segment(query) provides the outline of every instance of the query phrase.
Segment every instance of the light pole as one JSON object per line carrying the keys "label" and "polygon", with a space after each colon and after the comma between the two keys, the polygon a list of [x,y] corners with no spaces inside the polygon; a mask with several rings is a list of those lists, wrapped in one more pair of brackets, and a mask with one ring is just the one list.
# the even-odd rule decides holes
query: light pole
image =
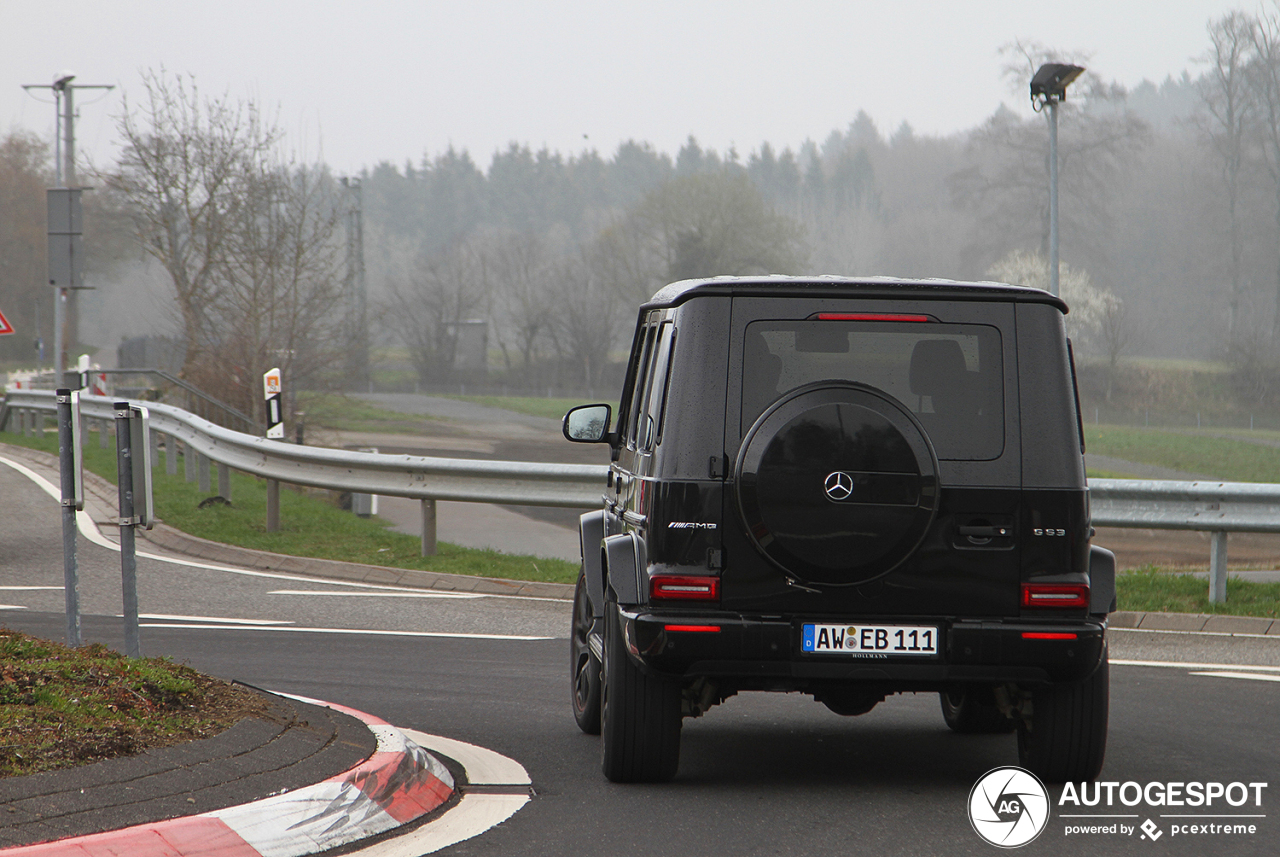
{"label": "light pole", "polygon": [[[57,189],[73,189],[68,218],[70,222],[79,223],[79,202],[75,166],[75,122],[74,93],[75,89],[114,89],[114,85],[96,85],[74,84],[75,74],[69,71],[57,73],[50,85],[23,85],[24,90],[49,89],[55,96],[55,164]],[[70,382],[64,377],[68,364],[67,351],[72,347],[76,326],[74,295],[84,284],[76,282],[79,274],[73,273],[70,281],[55,288],[54,354],[53,359],[58,386]],[[69,261],[68,272],[79,271],[79,260]]]}
{"label": "light pole", "polygon": [[1065,99],[1066,87],[1086,70],[1082,67],[1068,64],[1046,63],[1037,70],[1030,83],[1030,92],[1033,108],[1038,112],[1047,107],[1047,114],[1049,133],[1049,257],[1050,294],[1059,297],[1058,194],[1057,116],[1057,105]]}

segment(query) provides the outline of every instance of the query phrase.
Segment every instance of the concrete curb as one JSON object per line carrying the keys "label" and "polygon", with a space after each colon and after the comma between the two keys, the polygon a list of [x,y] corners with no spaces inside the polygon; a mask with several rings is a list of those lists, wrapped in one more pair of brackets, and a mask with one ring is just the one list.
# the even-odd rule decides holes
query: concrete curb
{"label": "concrete curb", "polygon": [[[490,578],[368,565],[305,557],[298,557],[239,547],[195,537],[159,522],[152,531],[137,530],[143,540],[159,548],[193,558],[254,569],[381,585],[400,586],[422,589],[572,600],[574,587],[568,584]],[[116,486],[86,470],[83,475],[87,499],[86,510],[107,536],[117,525],[115,509]],[[0,443],[6,455],[45,471],[47,478],[57,486],[60,480],[56,456],[30,448]]]}
{"label": "concrete curb", "polygon": [[257,801],[206,813],[83,836],[6,849],[2,853],[16,857],[75,855],[82,857],[114,857],[121,854],[142,857],[295,857],[324,851],[382,833],[419,818],[441,807],[454,793],[454,780],[441,762],[394,727],[369,714],[327,702],[299,697],[292,698],[341,711],[365,722],[377,738],[377,749],[368,760],[345,772],[316,784]]}
{"label": "concrete curb", "polygon": [[1109,622],[1111,628],[1200,633],[1263,635],[1280,637],[1280,621],[1265,618],[1207,614],[1157,613],[1119,611],[1111,615]]}

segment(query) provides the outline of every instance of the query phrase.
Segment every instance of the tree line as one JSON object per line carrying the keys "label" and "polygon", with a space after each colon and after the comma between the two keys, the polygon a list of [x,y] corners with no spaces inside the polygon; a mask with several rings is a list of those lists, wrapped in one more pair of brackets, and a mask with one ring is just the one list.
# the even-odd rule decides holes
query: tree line
{"label": "tree line", "polygon": [[[746,153],[702,147],[692,135],[673,155],[641,141],[626,141],[606,156],[594,150],[568,154],[512,143],[481,166],[466,150],[450,149],[409,164],[377,163],[353,178],[361,185],[371,342],[404,350],[420,384],[457,381],[460,332],[474,319],[487,322],[490,367],[510,387],[591,389],[607,383],[640,303],[666,282],[687,277],[763,273],[877,274],[1042,281],[1047,245],[1047,133],[1045,120],[1028,109],[1003,106],[977,127],[943,137],[919,135],[906,123],[887,133],[860,111],[849,125],[792,149],[763,143]],[[1115,366],[1123,353],[1232,360],[1252,396],[1269,397],[1280,355],[1280,21],[1274,13],[1235,12],[1210,22],[1196,72],[1127,90],[1092,72],[1073,86],[1060,112],[1061,249],[1072,333],[1081,349]],[[234,375],[233,401],[253,399],[261,372],[275,364],[309,385],[344,384],[344,355],[358,344],[348,319],[353,276],[346,256],[353,195],[323,166],[288,157],[278,128],[252,103],[204,97],[189,79],[148,73],[138,103],[126,103],[118,122],[123,156],[103,170],[90,206],[104,228],[91,242],[90,261],[105,284],[142,250],[171,282],[172,330],[186,342],[188,375]],[[9,314],[28,324],[43,266],[42,186],[48,183],[48,147],[28,133],[12,132],[0,142],[0,201],[19,215],[0,221],[0,275]],[[1026,80],[1041,62],[1088,59],[1018,42],[1004,51],[1012,103],[1027,105]],[[0,342],[10,360],[31,344]]]}

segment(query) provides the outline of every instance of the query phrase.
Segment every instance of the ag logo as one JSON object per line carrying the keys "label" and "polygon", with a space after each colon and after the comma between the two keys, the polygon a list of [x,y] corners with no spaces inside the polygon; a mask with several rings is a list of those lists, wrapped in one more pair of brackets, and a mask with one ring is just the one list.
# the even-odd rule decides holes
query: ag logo
{"label": "ag logo", "polygon": [[969,818],[974,829],[984,840],[999,847],[1008,848],[1020,847],[1034,840],[1047,825],[1050,804],[1047,791],[1038,778],[1026,770],[1016,767],[1003,767],[992,770],[979,779],[971,791],[968,806]]}
{"label": "ag logo", "polygon": [[824,483],[824,491],[830,499],[839,502],[848,499],[853,492],[853,479],[849,474],[842,471],[834,471],[827,476]]}

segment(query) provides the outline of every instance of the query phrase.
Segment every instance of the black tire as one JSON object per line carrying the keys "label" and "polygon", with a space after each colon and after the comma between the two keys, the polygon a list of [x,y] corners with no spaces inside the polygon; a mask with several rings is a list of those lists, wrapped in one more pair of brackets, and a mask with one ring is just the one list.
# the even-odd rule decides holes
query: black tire
{"label": "black tire", "polygon": [[1104,760],[1108,723],[1109,691],[1109,671],[1107,654],[1104,648],[1102,661],[1092,676],[1080,682],[1055,684],[1033,691],[1030,723],[1018,721],[1018,744],[1020,765],[1049,783],[1086,782],[1095,779],[1100,772]]}
{"label": "black tire", "polygon": [[602,769],[606,777],[612,782],[664,782],[673,778],[678,767],[681,724],[681,685],[677,682],[644,673],[628,656],[616,607],[606,605],[602,695]]}
{"label": "black tire", "polygon": [[593,621],[591,605],[587,594],[585,574],[580,572],[574,594],[570,649],[571,667],[571,703],[576,723],[583,732],[592,735],[599,735],[601,731],[601,664],[591,651],[588,640]]}
{"label": "black tire", "polygon": [[963,734],[995,734],[1012,732],[1017,726],[1016,721],[1003,715],[996,705],[993,690],[982,686],[971,686],[957,689],[941,691],[939,695],[941,707],[945,722],[952,731]]}

